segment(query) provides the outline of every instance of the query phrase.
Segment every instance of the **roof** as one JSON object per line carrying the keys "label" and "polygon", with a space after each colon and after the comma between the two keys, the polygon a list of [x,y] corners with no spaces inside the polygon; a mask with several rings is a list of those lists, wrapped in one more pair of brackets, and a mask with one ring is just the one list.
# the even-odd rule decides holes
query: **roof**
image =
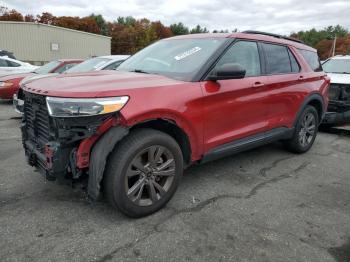
{"label": "roof", "polygon": [[97,56],[100,58],[107,58],[115,60],[121,60],[126,59],[130,57],[130,55],[109,55],[107,56]]}
{"label": "roof", "polygon": [[242,33],[244,32],[240,33],[214,33],[196,34],[182,35],[169,38],[167,39],[185,39],[198,38],[196,39],[205,38],[235,38],[251,40],[256,40],[275,43],[287,45],[297,47],[295,48],[303,49],[315,52],[317,50],[305,44],[301,43],[295,41],[282,38],[279,38],[272,36],[262,34]]}
{"label": "roof", "polygon": [[350,59],[350,55],[337,55],[335,56],[328,59]]}
{"label": "roof", "polygon": [[76,30],[62,27],[51,25],[41,23],[33,22],[28,22],[10,21],[0,21],[0,23],[7,24],[19,24],[24,25],[41,26],[48,27],[57,29],[69,31],[81,34],[86,34],[98,37],[106,38],[111,39],[111,37],[106,36],[98,34],[91,33],[83,31]]}
{"label": "roof", "polygon": [[80,62],[85,60],[83,59],[59,59],[56,61],[65,62],[74,62],[79,61]]}

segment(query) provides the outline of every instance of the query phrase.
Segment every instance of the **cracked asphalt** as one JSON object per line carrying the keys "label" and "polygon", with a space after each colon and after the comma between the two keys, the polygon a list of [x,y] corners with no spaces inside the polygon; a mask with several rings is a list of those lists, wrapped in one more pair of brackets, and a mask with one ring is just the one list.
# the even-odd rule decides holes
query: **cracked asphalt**
{"label": "cracked asphalt", "polygon": [[350,262],[350,130],[336,130],[331,133],[320,133],[312,150],[305,155],[295,155],[287,152],[277,143],[186,170],[181,184],[174,197],[164,209],[153,215],[138,220],[127,218],[103,202],[99,202],[94,205],[88,203],[84,193],[81,189],[46,181],[42,176],[26,164],[22,148],[19,128],[20,121],[8,102],[0,101],[0,261],[168,261],[325,261]]}

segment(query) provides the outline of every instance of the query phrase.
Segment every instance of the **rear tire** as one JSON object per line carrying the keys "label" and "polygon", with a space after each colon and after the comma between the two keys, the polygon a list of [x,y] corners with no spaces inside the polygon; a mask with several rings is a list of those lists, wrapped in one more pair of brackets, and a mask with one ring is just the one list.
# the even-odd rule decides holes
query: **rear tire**
{"label": "rear tire", "polygon": [[312,146],[316,138],[319,124],[319,119],[317,110],[312,106],[307,106],[302,113],[298,120],[296,124],[295,129],[293,136],[290,140],[286,140],[284,143],[287,149],[291,152],[300,154],[308,151]]}
{"label": "rear tire", "polygon": [[126,215],[132,217],[141,217],[146,216],[155,212],[162,208],[172,197],[175,192],[180,181],[183,171],[183,158],[181,149],[175,140],[170,136],[162,132],[151,129],[140,129],[131,132],[127,137],[120,142],[112,153],[108,160],[104,180],[104,187],[105,195],[111,205],[117,208]]}

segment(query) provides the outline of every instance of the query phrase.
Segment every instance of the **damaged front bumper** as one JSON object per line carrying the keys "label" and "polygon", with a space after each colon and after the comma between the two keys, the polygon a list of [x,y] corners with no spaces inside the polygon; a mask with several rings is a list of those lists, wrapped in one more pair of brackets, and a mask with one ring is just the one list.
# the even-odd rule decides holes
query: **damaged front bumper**
{"label": "damaged front bumper", "polygon": [[323,120],[322,124],[325,125],[332,125],[332,126],[348,124],[350,123],[350,84],[343,84],[331,83],[328,93],[329,99],[329,103],[326,114]]}
{"label": "damaged front bumper", "polygon": [[329,103],[328,110],[326,113],[324,118],[322,124],[327,125],[341,125],[350,124],[350,102],[338,101],[330,101]]}
{"label": "damaged front bumper", "polygon": [[62,118],[56,118],[50,117],[47,110],[44,96],[36,95],[28,93],[25,97],[24,110],[24,114],[21,127],[23,145],[28,163],[32,166],[36,167],[49,180],[78,179],[85,176],[89,178],[88,187],[88,194],[93,199],[99,198],[100,185],[103,175],[105,163],[109,153],[113,150],[115,143],[128,133],[128,128],[121,126],[119,122],[120,117],[117,112],[112,114],[86,117]]}

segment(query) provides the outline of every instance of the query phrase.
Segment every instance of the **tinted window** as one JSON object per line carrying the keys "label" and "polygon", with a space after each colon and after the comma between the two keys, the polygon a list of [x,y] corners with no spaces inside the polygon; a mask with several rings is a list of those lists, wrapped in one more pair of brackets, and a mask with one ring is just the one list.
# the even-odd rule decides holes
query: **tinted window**
{"label": "tinted window", "polygon": [[232,46],[221,58],[217,64],[216,67],[220,66],[224,64],[231,63],[240,64],[246,71],[246,76],[257,76],[261,74],[260,65],[260,61],[257,43],[253,42],[243,41],[239,41]]}
{"label": "tinted window", "polygon": [[55,73],[62,73],[69,69],[78,64],[79,63],[69,63],[71,64],[66,64],[62,66],[55,70]]}
{"label": "tinted window", "polygon": [[0,59],[0,67],[8,67],[6,60],[2,59]]}
{"label": "tinted window", "polygon": [[21,65],[12,61],[6,60],[8,67],[18,67]]}
{"label": "tinted window", "polygon": [[34,73],[39,74],[45,74],[49,73],[58,66],[59,66],[60,62],[58,61],[52,61],[40,67],[34,71]]}
{"label": "tinted window", "polygon": [[293,72],[298,72],[300,71],[300,67],[295,57],[292,52],[288,49],[288,53],[289,53],[290,60],[292,71]]}
{"label": "tinted window", "polygon": [[323,70],[318,56],[316,52],[309,51],[307,50],[299,49],[299,51],[302,55],[311,68],[316,72],[318,72]]}
{"label": "tinted window", "polygon": [[64,72],[67,73],[80,73],[85,72],[94,71],[98,69],[108,63],[112,59],[108,58],[100,57],[96,57],[84,61],[76,66],[73,67],[66,71]]}
{"label": "tinted window", "polygon": [[125,60],[120,60],[122,61],[117,61],[113,63],[112,63],[104,68],[102,69],[105,70],[114,70],[119,67],[119,65]]}
{"label": "tinted window", "polygon": [[290,73],[292,72],[291,63],[290,61],[287,47],[279,45],[270,44],[262,43],[262,45],[266,55],[266,70],[267,74],[283,74]]}

